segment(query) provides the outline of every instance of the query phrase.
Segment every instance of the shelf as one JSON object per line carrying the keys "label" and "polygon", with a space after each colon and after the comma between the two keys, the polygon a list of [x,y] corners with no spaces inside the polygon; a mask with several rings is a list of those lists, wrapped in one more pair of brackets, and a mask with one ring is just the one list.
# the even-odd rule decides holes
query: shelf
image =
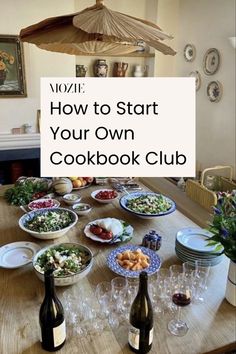
{"label": "shelf", "polygon": [[89,56],[98,57],[102,57],[100,56],[107,57],[134,57],[147,58],[151,58],[155,57],[155,53],[143,53],[133,52],[135,53],[123,54],[117,54],[113,55],[99,54],[96,53],[92,54],[81,54],[76,56],[81,57],[79,56],[88,57],[86,56],[91,57]]}

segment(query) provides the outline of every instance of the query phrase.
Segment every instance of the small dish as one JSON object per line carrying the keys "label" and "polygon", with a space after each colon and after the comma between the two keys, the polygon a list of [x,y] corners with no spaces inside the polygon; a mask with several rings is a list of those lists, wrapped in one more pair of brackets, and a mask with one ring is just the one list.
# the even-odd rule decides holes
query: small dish
{"label": "small dish", "polygon": [[89,213],[92,209],[92,208],[89,204],[85,203],[77,203],[72,206],[73,211],[77,213],[77,215],[85,215]]}
{"label": "small dish", "polygon": [[[96,190],[91,193],[91,197],[95,200],[100,203],[110,203],[117,199],[119,195],[115,190],[111,189],[99,189],[101,190]],[[107,192],[107,198],[101,199],[103,198],[97,198],[98,194],[102,194],[100,193],[104,193],[104,197]],[[109,199],[109,193],[110,195],[112,194],[115,196],[111,198],[111,196]]]}
{"label": "small dish", "polygon": [[75,203],[79,203],[81,199],[81,196],[77,194],[69,193],[67,195],[66,193],[63,197],[63,201],[68,205],[74,205]]}
{"label": "small dish", "polygon": [[28,204],[28,207],[30,211],[35,210],[47,208],[58,208],[60,206],[60,202],[58,200],[50,198],[42,198],[33,201]]}

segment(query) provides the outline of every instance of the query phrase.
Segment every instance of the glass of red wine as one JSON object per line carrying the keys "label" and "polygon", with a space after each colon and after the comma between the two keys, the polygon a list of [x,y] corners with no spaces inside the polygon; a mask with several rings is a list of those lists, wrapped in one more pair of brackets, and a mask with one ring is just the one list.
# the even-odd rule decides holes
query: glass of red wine
{"label": "glass of red wine", "polygon": [[174,283],[173,281],[172,301],[178,308],[177,317],[171,320],[168,324],[168,329],[171,334],[178,336],[183,336],[187,333],[189,328],[185,321],[184,322],[181,318],[181,307],[185,307],[191,303],[191,284],[188,279],[185,278],[183,274],[178,277]]}

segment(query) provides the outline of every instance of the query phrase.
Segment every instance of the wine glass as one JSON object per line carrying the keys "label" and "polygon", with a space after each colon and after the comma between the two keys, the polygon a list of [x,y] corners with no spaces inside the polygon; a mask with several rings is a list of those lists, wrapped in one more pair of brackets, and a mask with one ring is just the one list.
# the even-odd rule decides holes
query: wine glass
{"label": "wine glass", "polygon": [[200,269],[198,268],[197,270],[193,271],[191,276],[193,291],[193,299],[194,303],[203,303],[204,301],[204,296],[203,294],[204,292],[207,288],[207,283],[209,272],[209,270],[204,268]]}
{"label": "wine glass", "polygon": [[188,331],[188,325],[182,320],[181,319],[181,308],[186,306],[190,304],[192,295],[191,292],[191,282],[182,275],[181,275],[173,282],[172,293],[172,300],[174,304],[178,307],[177,318],[171,320],[168,324],[168,329],[171,334],[178,336],[184,336]]}
{"label": "wine glass", "polygon": [[182,272],[183,274],[183,267],[182,265],[174,264],[176,265],[172,265],[169,267],[170,277],[171,277],[174,282]]}

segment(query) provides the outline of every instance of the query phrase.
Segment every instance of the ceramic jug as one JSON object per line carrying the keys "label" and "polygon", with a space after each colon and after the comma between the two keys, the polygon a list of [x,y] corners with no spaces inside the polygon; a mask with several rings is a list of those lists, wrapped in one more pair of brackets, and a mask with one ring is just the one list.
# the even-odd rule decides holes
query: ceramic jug
{"label": "ceramic jug", "polygon": [[76,65],[76,77],[85,77],[88,69],[85,65]]}
{"label": "ceramic jug", "polygon": [[125,77],[127,69],[128,69],[128,63],[119,62],[115,62],[117,63],[114,63],[113,74],[114,77]]}
{"label": "ceramic jug", "polygon": [[137,65],[135,65],[134,73],[134,77],[142,77],[144,76],[147,69],[147,66]]}
{"label": "ceramic jug", "polygon": [[108,70],[108,66],[106,62],[106,60],[98,59],[100,60],[97,60],[94,66],[94,73],[95,77],[107,77]]}

